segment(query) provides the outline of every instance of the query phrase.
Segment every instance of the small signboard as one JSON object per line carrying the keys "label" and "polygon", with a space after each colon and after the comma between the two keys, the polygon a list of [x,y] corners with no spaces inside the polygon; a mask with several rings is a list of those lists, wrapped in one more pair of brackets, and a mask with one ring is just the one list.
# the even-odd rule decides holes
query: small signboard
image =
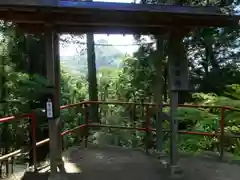
{"label": "small signboard", "polygon": [[173,91],[187,91],[189,90],[188,67],[188,60],[185,56],[185,51],[183,41],[181,35],[178,35],[176,32],[174,35],[173,33],[170,39],[169,49],[171,52],[169,56],[169,81],[170,89]]}
{"label": "small signboard", "polygon": [[50,99],[48,99],[46,103],[46,112],[47,118],[53,118],[53,107],[52,100]]}

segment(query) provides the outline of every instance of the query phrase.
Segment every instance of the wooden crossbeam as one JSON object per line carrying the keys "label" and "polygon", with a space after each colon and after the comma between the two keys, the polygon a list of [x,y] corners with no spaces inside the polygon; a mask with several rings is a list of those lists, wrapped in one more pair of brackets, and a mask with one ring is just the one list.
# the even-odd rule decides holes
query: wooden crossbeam
{"label": "wooden crossbeam", "polygon": [[125,11],[140,12],[144,12],[173,13],[178,14],[176,13],[189,14],[221,14],[220,10],[218,7],[214,7],[208,6],[209,7],[191,6],[185,6],[167,5],[145,4],[122,3],[106,2],[87,2],[83,1],[67,0],[5,0],[0,2],[0,5],[7,6],[19,6],[17,7],[24,6],[29,6],[56,7],[60,7],[64,8],[69,7],[76,8],[80,10],[84,9],[87,10],[93,10],[114,11]]}
{"label": "wooden crossbeam", "polygon": [[[220,12],[219,8],[213,7],[199,7],[183,6],[161,5],[148,5],[124,3],[87,2],[78,2],[76,3],[65,0],[57,3],[49,0],[50,4],[44,4],[42,0],[16,0],[6,0],[0,2],[0,19],[11,21],[18,23],[32,25],[43,25],[49,23],[54,24],[58,30],[62,32],[69,31],[81,32],[85,31],[98,32],[106,31],[108,33],[112,31],[119,33],[133,33],[137,32],[142,33],[155,33],[160,32],[169,28],[180,27],[185,27],[189,28],[214,26],[215,27],[223,27],[237,25],[239,20],[239,16],[225,15]],[[38,2],[33,4],[26,5],[28,1]]]}

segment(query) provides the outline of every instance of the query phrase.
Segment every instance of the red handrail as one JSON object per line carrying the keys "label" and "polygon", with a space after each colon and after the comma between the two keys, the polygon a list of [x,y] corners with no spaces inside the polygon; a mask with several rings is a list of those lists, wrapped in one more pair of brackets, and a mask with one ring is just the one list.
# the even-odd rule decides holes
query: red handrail
{"label": "red handrail", "polygon": [[[131,104],[146,106],[146,126],[145,128],[137,127],[128,127],[111,125],[95,124],[93,123],[89,124],[89,120],[87,115],[86,117],[85,124],[83,124],[79,126],[72,129],[67,130],[61,133],[62,136],[72,133],[77,130],[82,128],[95,127],[103,127],[112,128],[125,129],[142,131],[146,132],[147,137],[149,133],[156,131],[156,130],[151,128],[150,125],[150,118],[149,107],[154,106],[157,104],[147,103],[123,102],[117,102],[111,101],[113,102],[93,101],[84,101],[78,103],[65,105],[60,107],[61,110],[64,109],[75,107],[81,105],[85,105],[85,109],[86,105],[95,104],[105,104],[126,105],[133,105]],[[220,124],[220,133],[206,132],[195,132],[183,131],[179,131],[180,134],[189,134],[196,135],[211,136],[215,136],[220,137],[221,147],[220,152],[222,158],[224,153],[223,149],[224,127],[225,121],[224,114],[225,110],[233,110],[240,111],[240,110],[232,107],[225,106],[195,105],[179,104],[178,107],[200,108],[217,108],[221,109]],[[23,118],[27,118],[31,119],[32,123],[31,129],[32,131],[33,145],[32,144],[34,160],[34,166],[36,163],[36,147],[46,143],[49,142],[49,139],[46,139],[40,142],[36,142],[36,118],[35,113],[28,113],[30,114],[25,114],[18,116],[13,116],[0,118],[0,123],[3,123]],[[3,155],[5,156],[0,157],[0,162],[4,159],[9,158],[8,155]],[[18,149],[15,154],[14,153],[10,153],[15,155],[20,152]],[[163,107],[169,106],[169,104],[164,104]],[[85,143],[87,143],[87,138],[86,136]],[[165,132],[170,130],[164,130]]]}
{"label": "red handrail", "polygon": [[5,117],[0,118],[0,123],[3,123],[15,120],[26,118],[30,118],[32,115],[32,113],[28,113],[30,114],[25,114],[17,116],[13,116]]}
{"label": "red handrail", "polygon": [[[25,114],[17,116],[12,116],[0,118],[0,123],[4,123],[12,121],[19,120],[25,118],[29,118],[29,119],[31,122],[31,128],[32,144],[31,144],[33,151],[33,157],[34,169],[38,168],[37,167],[36,164],[37,166],[36,151],[36,117],[35,113],[27,113],[29,114]],[[3,160],[8,159],[8,158],[16,155],[22,153],[22,150],[18,150],[11,153],[0,157],[0,161]]]}
{"label": "red handrail", "polygon": [[[130,104],[129,105],[133,104],[138,105],[142,105],[146,106],[144,105],[151,106],[155,106],[158,104],[152,103],[144,103],[130,102],[126,102],[110,101],[84,101],[83,104],[107,104],[126,105]],[[182,107],[199,108],[220,108],[218,109],[223,108],[229,110],[231,110],[240,111],[240,109],[228,106],[224,106],[208,105],[204,105],[188,104],[178,104],[178,107]],[[171,105],[170,104],[162,104],[162,107],[166,107]]]}
{"label": "red handrail", "polygon": [[[69,108],[79,106],[77,105],[92,104],[108,104],[125,105],[132,105],[130,104],[138,105],[151,106],[155,106],[158,104],[149,103],[145,103],[127,102],[123,102],[107,101],[109,102],[103,101],[83,101],[77,103],[64,105],[60,107],[61,110]],[[183,104],[179,104],[178,107],[182,107],[197,108],[217,108],[221,109],[222,108],[228,110],[240,111],[240,109],[228,106],[221,106],[203,105],[199,105]],[[15,120],[23,118],[32,117],[30,116],[34,113],[27,113],[29,114],[18,115],[20,116],[15,116],[1,117],[0,119],[0,123],[9,122],[7,121]],[[163,104],[162,107],[171,106],[168,104]]]}

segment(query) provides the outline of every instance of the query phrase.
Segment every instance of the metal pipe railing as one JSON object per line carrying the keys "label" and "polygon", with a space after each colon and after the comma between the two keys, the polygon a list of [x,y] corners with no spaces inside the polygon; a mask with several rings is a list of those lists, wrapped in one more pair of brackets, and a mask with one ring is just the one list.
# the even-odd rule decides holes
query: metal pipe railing
{"label": "metal pipe railing", "polygon": [[[85,123],[76,127],[72,129],[67,130],[61,133],[62,136],[73,133],[81,128],[85,128],[85,147],[87,147],[88,137],[88,127],[98,127],[109,128],[124,129],[141,131],[146,132],[146,152],[148,152],[148,146],[149,136],[151,132],[156,132],[156,129],[151,128],[150,121],[150,107],[154,106],[154,107],[158,106],[156,104],[148,103],[124,102],[110,102],[88,101],[84,101],[78,103],[66,105],[60,107],[61,110],[70,108],[84,105],[85,119]],[[94,123],[89,123],[88,114],[88,104],[103,104],[126,105],[135,105],[146,106],[146,125],[144,128],[140,127],[130,127],[111,125],[98,124]],[[225,136],[233,138],[240,138],[240,136],[236,135],[225,135],[224,131],[225,119],[225,111],[228,110],[240,111],[239,109],[234,108],[226,106],[213,106],[191,105],[179,104],[178,107],[201,108],[213,108],[220,109],[220,122],[219,120],[220,128],[220,133],[206,132],[179,131],[177,131],[181,134],[201,135],[204,136],[215,136],[220,138],[220,158],[222,159],[224,156],[224,138]],[[37,164],[36,160],[37,152],[36,148],[44,144],[49,142],[49,138],[36,143],[36,116],[33,112],[29,114],[23,114],[25,115],[6,117],[0,118],[0,123],[3,123],[15,120],[18,120],[22,118],[29,118],[32,122],[31,129],[32,139],[33,143],[31,147],[33,151],[33,157],[34,169],[37,169],[36,163]],[[25,151],[20,149],[11,153],[4,155],[0,157],[0,162],[7,160],[12,157],[23,153]],[[164,132],[169,132],[170,130],[163,129]],[[169,104],[164,104],[163,107],[169,106]]]}
{"label": "metal pipe railing", "polygon": [[[25,151],[21,149],[15,151],[4,155],[0,157],[1,166],[0,167],[0,175],[2,178],[2,173],[3,173],[2,169],[2,165],[3,165],[5,161],[6,165],[6,176],[8,176],[13,173],[14,159],[14,157],[18,155],[23,153]],[[5,123],[22,119],[26,119],[27,117],[32,123],[33,121],[31,128],[31,134],[33,142],[35,142],[36,141],[35,132],[36,121],[35,114],[33,113],[28,113],[30,114],[25,114],[17,116],[13,116],[0,118],[0,123]],[[31,144],[33,147],[32,147],[35,154],[36,152],[36,148],[34,148],[34,143]],[[9,163],[11,163],[11,173],[8,168],[9,167]]]}

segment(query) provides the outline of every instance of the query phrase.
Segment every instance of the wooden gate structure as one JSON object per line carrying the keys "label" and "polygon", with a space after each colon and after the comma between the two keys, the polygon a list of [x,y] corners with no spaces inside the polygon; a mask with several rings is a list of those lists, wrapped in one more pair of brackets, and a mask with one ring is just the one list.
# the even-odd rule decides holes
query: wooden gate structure
{"label": "wooden gate structure", "polygon": [[227,15],[222,13],[219,7],[198,7],[174,5],[151,5],[119,3],[91,2],[85,2],[70,0],[0,0],[0,19],[13,22],[15,26],[28,33],[44,33],[46,42],[46,58],[47,76],[52,85],[49,91],[48,103],[53,104],[49,111],[51,111],[48,117],[49,121],[51,176],[57,173],[57,167],[61,167],[61,154],[60,117],[60,66],[58,33],[98,33],[139,34],[149,34],[160,35],[167,34],[170,41],[170,50],[174,52],[169,56],[170,80],[171,100],[171,135],[170,158],[170,166],[173,173],[178,168],[177,155],[177,148],[176,148],[178,128],[175,116],[176,109],[178,105],[178,91],[187,90],[188,86],[187,80],[188,76],[187,71],[188,67],[182,53],[179,49],[181,49],[184,36],[193,29],[199,27],[225,27],[238,25],[239,17],[234,15]]}

